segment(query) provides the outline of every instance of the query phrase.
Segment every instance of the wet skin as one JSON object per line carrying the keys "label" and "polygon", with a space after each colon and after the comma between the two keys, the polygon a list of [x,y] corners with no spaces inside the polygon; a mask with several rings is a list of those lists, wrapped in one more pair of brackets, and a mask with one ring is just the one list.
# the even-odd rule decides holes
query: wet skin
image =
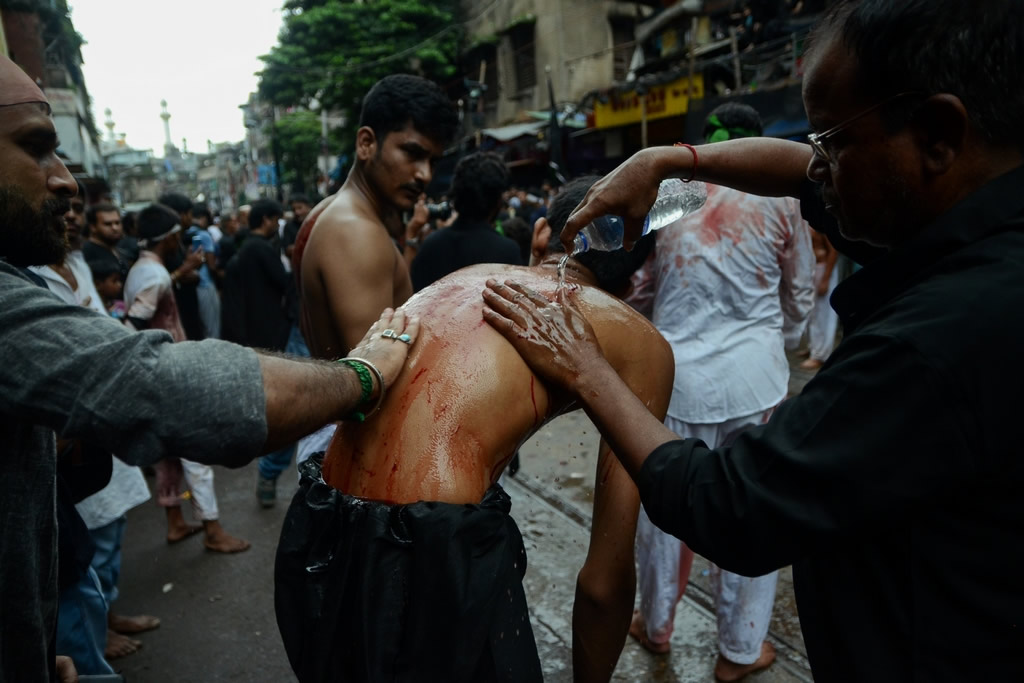
{"label": "wet skin", "polygon": [[[483,303],[480,294],[489,278],[513,278],[552,298],[558,285],[555,267],[520,268],[485,264],[457,272],[415,295],[403,308],[422,319],[421,334],[394,386],[389,387],[382,409],[365,423],[343,423],[328,450],[324,465],[324,480],[341,491],[364,498],[400,503],[424,500],[464,503],[478,503],[522,442],[553,417],[574,407],[567,397],[550,392],[509,343],[482,318]],[[593,328],[612,366],[630,372],[632,389],[648,404],[666,402],[672,379],[671,351],[647,320],[615,298],[597,288],[575,284],[570,295]]]}

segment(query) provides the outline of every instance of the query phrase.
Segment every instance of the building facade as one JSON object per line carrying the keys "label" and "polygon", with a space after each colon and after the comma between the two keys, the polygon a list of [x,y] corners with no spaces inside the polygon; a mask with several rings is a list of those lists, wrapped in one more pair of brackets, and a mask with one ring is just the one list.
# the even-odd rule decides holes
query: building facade
{"label": "building facade", "polygon": [[91,113],[89,97],[81,67],[82,61],[80,50],[82,39],[74,30],[65,0],[21,0],[16,3],[0,2],[0,17],[2,21],[5,53],[41,86],[51,105],[54,124],[61,142],[60,153],[71,171],[80,177],[106,176],[97,129]]}

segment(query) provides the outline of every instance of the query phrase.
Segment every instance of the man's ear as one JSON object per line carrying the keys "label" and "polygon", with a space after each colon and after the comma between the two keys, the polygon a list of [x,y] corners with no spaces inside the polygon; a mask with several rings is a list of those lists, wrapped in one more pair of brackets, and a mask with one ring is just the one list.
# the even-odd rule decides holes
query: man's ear
{"label": "man's ear", "polygon": [[942,175],[951,168],[961,154],[962,155],[968,142],[969,122],[968,114],[962,102],[957,96],[950,94],[939,94],[926,99],[915,117],[921,146],[923,152],[922,161],[925,173],[932,176]]}
{"label": "man's ear", "polygon": [[535,222],[531,244],[531,265],[538,263],[547,255],[552,230],[545,217],[541,217]]}
{"label": "man's ear", "polygon": [[356,136],[356,155],[359,160],[366,161],[372,158],[376,155],[378,142],[374,132],[369,126],[363,126],[358,129]]}

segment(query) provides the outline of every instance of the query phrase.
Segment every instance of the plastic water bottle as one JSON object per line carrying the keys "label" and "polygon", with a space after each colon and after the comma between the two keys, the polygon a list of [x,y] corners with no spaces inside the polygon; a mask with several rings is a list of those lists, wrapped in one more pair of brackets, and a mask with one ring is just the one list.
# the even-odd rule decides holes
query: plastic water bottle
{"label": "plastic water bottle", "polygon": [[[642,235],[646,235],[678,220],[702,207],[707,200],[707,189],[703,182],[693,182],[685,183],[679,179],[667,179],[660,184],[657,198],[645,220]],[[600,217],[583,228],[574,238],[573,256],[592,249],[604,251],[616,250],[623,246],[624,222],[620,216],[607,215]]]}

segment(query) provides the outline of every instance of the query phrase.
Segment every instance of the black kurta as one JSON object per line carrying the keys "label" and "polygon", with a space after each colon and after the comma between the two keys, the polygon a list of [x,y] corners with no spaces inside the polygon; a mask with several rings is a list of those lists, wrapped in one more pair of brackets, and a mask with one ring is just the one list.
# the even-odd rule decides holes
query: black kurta
{"label": "black kurta", "polygon": [[224,339],[256,348],[283,351],[287,344],[291,327],[287,306],[289,289],[294,286],[293,280],[285,270],[277,240],[252,231],[227,267],[222,302],[222,335]]}
{"label": "black kurta", "polygon": [[[754,576],[793,563],[799,613],[815,681],[1024,681],[1024,465],[1017,426],[1024,370],[1024,167],[996,179],[953,208],[907,245],[876,257],[865,250],[859,259],[870,263],[838,287],[831,300],[843,323],[846,337],[802,394],[784,403],[766,426],[742,434],[732,447],[710,450],[693,438],[662,445],[645,462],[638,485],[652,521],[725,569]],[[814,196],[805,197],[805,217],[821,215]]]}
{"label": "black kurta", "polygon": [[485,263],[496,263],[521,265],[521,257],[518,245],[513,240],[498,233],[490,223],[459,218],[450,227],[437,231],[426,238],[411,267],[411,278],[415,292],[419,291],[447,275],[467,266]]}

